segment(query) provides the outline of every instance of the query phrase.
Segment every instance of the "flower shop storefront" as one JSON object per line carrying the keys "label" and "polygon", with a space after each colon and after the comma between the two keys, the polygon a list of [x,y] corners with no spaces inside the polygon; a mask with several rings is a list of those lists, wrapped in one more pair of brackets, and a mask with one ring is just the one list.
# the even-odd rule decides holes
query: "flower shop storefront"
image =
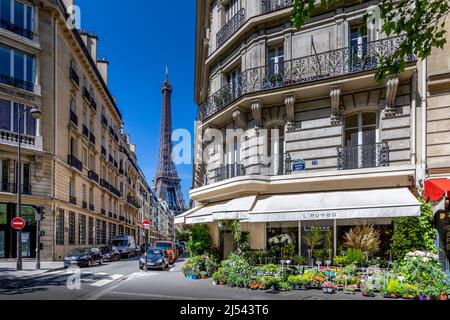
{"label": "flower shop storefront", "polygon": [[[380,238],[380,247],[388,246],[384,237],[391,230],[392,219],[396,217],[420,216],[420,203],[407,188],[390,188],[386,189],[312,193],[278,194],[247,196],[216,203],[212,203],[192,209],[184,215],[176,218],[175,224],[208,224],[209,229],[215,246],[230,248],[232,237],[223,237],[223,231],[220,227],[223,221],[240,220],[243,231],[249,233],[251,250],[267,250],[273,247],[278,256],[290,256],[294,253],[310,259],[325,261],[341,253],[342,238],[358,225],[362,228],[374,227]],[[280,249],[276,249],[278,242]],[[282,248],[288,252],[281,252]],[[224,254],[225,258],[229,250]]]}

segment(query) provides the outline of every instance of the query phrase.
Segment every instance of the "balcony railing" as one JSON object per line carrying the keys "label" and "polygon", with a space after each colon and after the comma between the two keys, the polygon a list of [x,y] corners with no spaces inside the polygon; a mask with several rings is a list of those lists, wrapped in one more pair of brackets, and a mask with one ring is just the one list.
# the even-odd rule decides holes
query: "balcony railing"
{"label": "balcony railing", "polygon": [[132,197],[128,196],[127,199],[128,204],[129,204],[134,207],[138,209],[142,208],[141,207],[141,206],[137,200]]}
{"label": "balcony railing", "polygon": [[95,210],[95,206],[93,204],[89,204],[89,211],[94,212]]}
{"label": "balcony railing", "polygon": [[106,115],[101,115],[101,119],[102,123],[105,127],[108,127],[108,121],[106,117],[104,116]]}
{"label": "balcony railing", "polygon": [[[19,136],[17,133],[9,131],[4,130],[0,130],[0,143],[4,142],[7,144],[13,143],[14,144],[18,144],[19,140]],[[36,137],[27,135],[21,134],[21,144],[26,147],[26,146],[35,147],[36,145]]]}
{"label": "balcony railing", "polygon": [[70,80],[72,80],[78,87],[79,85],[79,77],[76,71],[71,67],[70,70]]}
{"label": "balcony railing", "polygon": [[34,90],[34,84],[23,80],[12,77],[8,75],[2,74],[0,74],[0,83],[1,83],[19,88],[28,91],[33,92]]}
{"label": "balcony railing", "polygon": [[101,146],[101,154],[105,156],[106,157],[107,152],[105,147],[103,146]]}
{"label": "balcony railing", "polygon": [[78,124],[78,117],[71,109],[70,112],[70,122],[74,124],[77,128]]}
{"label": "balcony railing", "polygon": [[89,138],[89,130],[87,126],[85,125],[83,125],[82,131],[83,135],[87,138]]}
{"label": "balcony railing", "polygon": [[34,35],[33,31],[30,30],[14,24],[9,21],[2,19],[0,19],[0,27],[7,30],[22,36],[31,40],[33,40],[34,36]]}
{"label": "balcony railing", "polygon": [[69,202],[74,205],[78,204],[77,203],[77,200],[75,196],[69,196]]}
{"label": "balcony railing", "polygon": [[389,166],[389,147],[387,142],[382,142],[382,143],[363,145],[340,147],[338,149],[338,170],[360,169],[365,168],[384,167]]}
{"label": "balcony railing", "polygon": [[267,13],[281,9],[285,8],[292,5],[292,0],[262,0],[261,3],[261,12],[263,13]]}
{"label": "balcony railing", "polygon": [[216,182],[222,181],[236,177],[237,177],[245,175],[245,170],[244,170],[242,165],[240,164],[234,163],[236,164],[230,164],[224,165],[214,170],[212,170],[212,174],[211,178],[213,177]]}
{"label": "balcony railing", "polygon": [[241,8],[221,29],[217,34],[217,48],[221,47],[245,22],[246,17],[245,10],[244,8]]}
{"label": "balcony railing", "polygon": [[96,139],[95,135],[91,132],[89,134],[89,138],[90,142],[94,145],[96,144]]}
{"label": "balcony railing", "polygon": [[88,173],[88,178],[98,183],[99,181],[99,177],[97,173],[95,171],[91,170]]}
{"label": "balcony railing", "polygon": [[112,185],[110,185],[110,189],[109,187],[110,192],[117,196],[118,197],[122,196],[121,195],[120,191]]}
{"label": "balcony railing", "polygon": [[109,156],[109,162],[112,164],[114,164],[114,159],[112,155],[110,153]]}
{"label": "balcony railing", "polygon": [[82,207],[83,209],[87,209],[88,207],[88,205],[86,201],[82,201]]}
{"label": "balcony railing", "polygon": [[[281,65],[275,66],[263,66],[245,70],[234,82],[226,85],[208,97],[204,102],[199,105],[199,115],[201,121],[218,112],[242,96],[247,94],[275,89],[288,87],[294,85],[332,78],[376,69],[379,65],[382,58],[390,56],[397,50],[404,39],[404,36],[397,36],[350,47],[333,50],[286,61]],[[407,62],[415,61],[415,56],[411,55],[407,57]]]}
{"label": "balcony railing", "polygon": [[76,169],[80,171],[82,171],[82,162],[77,158],[73,155],[68,155],[68,164],[75,168]]}
{"label": "balcony railing", "polygon": [[88,103],[90,104],[91,98],[91,96],[89,90],[85,87],[83,87],[83,94],[82,92],[83,98],[85,98]]}
{"label": "balcony railing", "polygon": [[110,185],[106,180],[102,179],[100,179],[100,185],[106,189],[110,190],[109,189]]}
{"label": "balcony railing", "polygon": [[[5,182],[7,183],[0,183],[0,192],[7,193],[11,193],[16,194],[17,192],[17,184],[15,183],[11,183]],[[32,188],[31,184],[24,184],[20,185],[21,190],[21,194],[26,195],[32,195]]]}
{"label": "balcony railing", "polygon": [[101,213],[100,211],[101,215],[106,215],[106,210],[105,209],[101,209]]}

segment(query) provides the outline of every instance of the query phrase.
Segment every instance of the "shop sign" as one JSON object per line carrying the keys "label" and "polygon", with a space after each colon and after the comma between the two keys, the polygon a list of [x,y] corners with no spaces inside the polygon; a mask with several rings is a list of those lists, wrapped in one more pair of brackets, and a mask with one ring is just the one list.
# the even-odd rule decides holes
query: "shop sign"
{"label": "shop sign", "polygon": [[309,212],[307,213],[303,213],[303,219],[305,220],[324,219],[333,219],[337,218],[337,213],[335,212],[324,212],[318,213],[320,212],[315,213],[313,212]]}
{"label": "shop sign", "polygon": [[302,159],[298,159],[293,161],[293,171],[305,171],[306,169],[306,164],[304,160]]}

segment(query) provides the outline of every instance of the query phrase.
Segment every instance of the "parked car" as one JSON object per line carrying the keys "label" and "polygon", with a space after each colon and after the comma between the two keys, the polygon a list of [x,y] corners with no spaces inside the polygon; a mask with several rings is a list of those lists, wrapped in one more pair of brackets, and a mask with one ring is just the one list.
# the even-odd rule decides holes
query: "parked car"
{"label": "parked car", "polygon": [[[167,254],[165,250],[157,249],[153,248],[148,251],[147,256],[147,269],[161,269],[162,271],[166,270],[169,266],[168,254]],[[143,270],[145,267],[145,255],[142,255],[142,256],[139,261],[139,269]]]}
{"label": "parked car", "polygon": [[114,246],[103,246],[99,248],[101,252],[102,256],[104,262],[109,261],[107,262],[112,262],[117,261],[121,259],[121,255],[118,251]]}
{"label": "parked car", "polygon": [[177,251],[174,242],[170,241],[156,241],[154,247],[154,248],[164,250],[168,255],[168,259],[170,264],[174,264],[177,258]]}
{"label": "parked car", "polygon": [[185,241],[181,241],[179,242],[183,249],[183,252],[187,251],[186,250],[186,242]]}
{"label": "parked car", "polygon": [[177,252],[177,256],[179,257],[183,252],[182,250],[182,246],[178,243],[175,243],[176,248]]}
{"label": "parked car", "polygon": [[122,258],[129,258],[136,255],[136,245],[134,239],[134,237],[130,236],[116,236],[118,237],[113,237],[111,241],[111,245],[115,246],[121,255]]}
{"label": "parked car", "polygon": [[146,251],[142,252],[142,248],[138,245],[136,245],[135,248],[135,256],[139,257],[140,256]]}
{"label": "parked car", "polygon": [[86,248],[77,248],[73,249],[65,256],[64,261],[64,267],[67,268],[70,266],[89,267],[96,263],[102,266],[103,262],[103,258],[101,252],[99,248],[91,247]]}

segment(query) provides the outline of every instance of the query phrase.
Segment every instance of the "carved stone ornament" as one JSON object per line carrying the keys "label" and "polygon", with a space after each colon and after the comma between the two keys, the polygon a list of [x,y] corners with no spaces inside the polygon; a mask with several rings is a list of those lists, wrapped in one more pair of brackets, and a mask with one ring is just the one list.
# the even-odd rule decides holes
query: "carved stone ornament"
{"label": "carved stone ornament", "polygon": [[386,96],[385,117],[388,117],[386,118],[394,117],[396,114],[395,107],[395,103],[397,91],[399,83],[399,81],[398,76],[391,76],[393,77],[389,77],[386,81]]}
{"label": "carved stone ornament", "polygon": [[340,85],[338,85],[330,87],[331,108],[331,115],[330,120],[332,125],[335,126],[341,125],[342,121],[341,122],[340,107],[340,102],[341,90]]}

